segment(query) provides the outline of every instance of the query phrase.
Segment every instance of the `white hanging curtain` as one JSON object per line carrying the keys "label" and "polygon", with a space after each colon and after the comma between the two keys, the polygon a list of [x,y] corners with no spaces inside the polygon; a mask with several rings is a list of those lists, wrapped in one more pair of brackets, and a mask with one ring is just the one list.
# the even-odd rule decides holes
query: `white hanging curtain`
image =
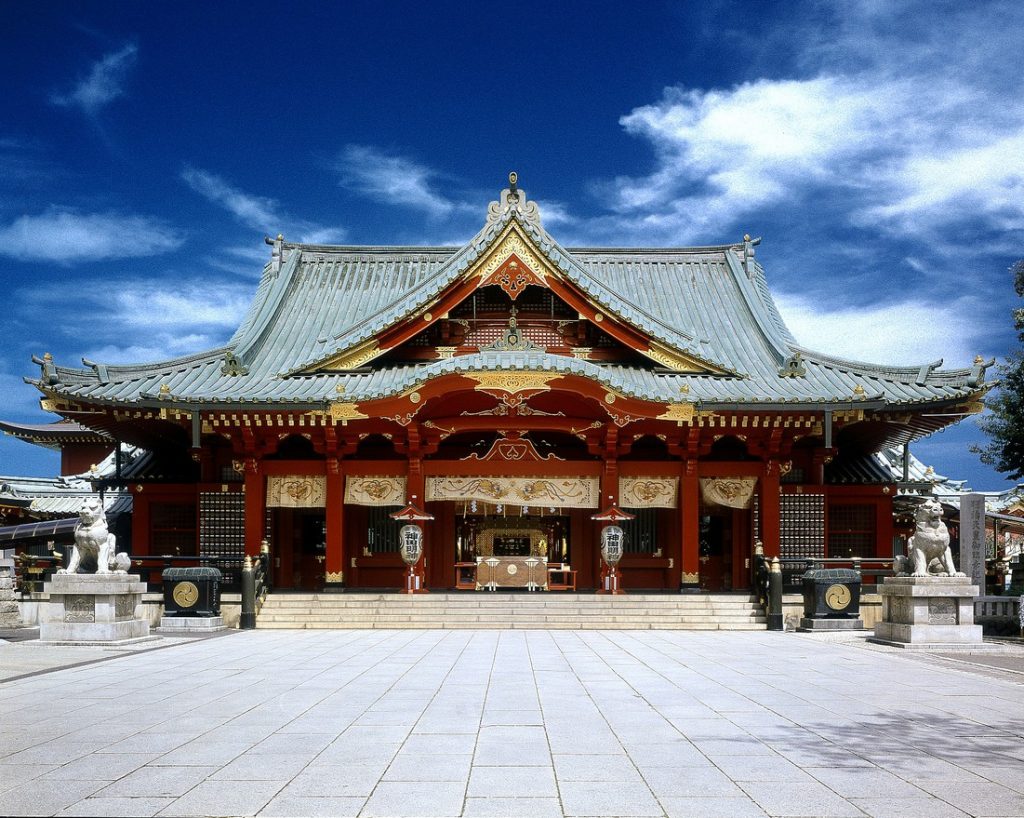
{"label": "white hanging curtain", "polygon": [[676,508],[678,503],[678,477],[619,477],[619,506],[626,508]]}
{"label": "white hanging curtain", "polygon": [[286,475],[284,476],[267,476],[267,508],[324,508],[326,504],[326,480],[324,476]]}
{"label": "white hanging curtain", "polygon": [[703,500],[707,505],[717,505],[732,508],[745,509],[750,507],[757,481],[757,477],[725,477],[723,478],[701,478],[700,483]]}
{"label": "white hanging curtain", "polygon": [[425,487],[426,501],[464,501],[477,500],[492,504],[504,504],[516,506],[529,506],[571,508],[597,508],[600,495],[599,478],[551,477],[495,477],[427,477]]}
{"label": "white hanging curtain", "polygon": [[404,506],[406,496],[406,476],[352,476],[346,478],[344,501],[345,505],[382,506]]}

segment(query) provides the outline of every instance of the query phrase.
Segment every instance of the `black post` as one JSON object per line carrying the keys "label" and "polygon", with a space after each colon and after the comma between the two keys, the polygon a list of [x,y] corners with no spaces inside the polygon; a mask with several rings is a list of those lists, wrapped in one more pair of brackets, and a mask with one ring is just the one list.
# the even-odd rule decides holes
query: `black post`
{"label": "black post", "polygon": [[767,622],[769,631],[784,631],[784,618],[782,609],[783,579],[780,563],[778,557],[773,557],[771,561],[771,567],[769,575],[769,608]]}
{"label": "black post", "polygon": [[251,559],[247,554],[244,559],[241,577],[241,606],[240,629],[254,629],[256,624],[256,608],[255,575]]}

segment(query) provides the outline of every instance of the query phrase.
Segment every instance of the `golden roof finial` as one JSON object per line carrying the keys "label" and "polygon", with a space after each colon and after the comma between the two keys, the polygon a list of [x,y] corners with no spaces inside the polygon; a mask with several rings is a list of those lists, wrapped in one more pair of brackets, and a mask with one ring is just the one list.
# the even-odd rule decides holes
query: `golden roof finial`
{"label": "golden roof finial", "polygon": [[975,364],[979,364],[984,363],[984,357],[980,354],[978,354],[974,357],[973,362]]}
{"label": "golden roof finial", "polygon": [[45,352],[43,356],[43,360],[49,362],[53,361],[53,355],[49,352]]}
{"label": "golden roof finial", "polygon": [[865,394],[865,389],[861,384],[857,384],[853,391],[854,396],[863,397]]}

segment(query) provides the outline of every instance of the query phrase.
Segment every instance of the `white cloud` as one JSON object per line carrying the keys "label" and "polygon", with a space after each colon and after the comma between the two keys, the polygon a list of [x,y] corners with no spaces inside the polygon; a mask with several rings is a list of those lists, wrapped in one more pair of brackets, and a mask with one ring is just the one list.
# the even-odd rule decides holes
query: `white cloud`
{"label": "white cloud", "polygon": [[[335,243],[343,240],[345,229],[338,227],[330,227],[299,219],[291,219],[283,214],[278,201],[271,198],[250,194],[230,184],[218,175],[187,165],[179,175],[192,189],[213,203],[225,209],[242,223],[271,235],[281,232],[291,239],[307,243]],[[237,248],[228,250],[238,256]]]}
{"label": "white cloud", "polygon": [[252,298],[252,292],[240,287],[225,286],[201,281],[176,281],[173,285],[161,287],[131,282],[118,287],[114,295],[115,319],[124,326],[133,329],[186,331],[193,328],[233,330],[238,326]]}
{"label": "white cloud", "polygon": [[212,202],[224,208],[244,224],[268,232],[274,232],[285,222],[279,211],[279,204],[275,199],[248,194],[229,184],[220,177],[197,168],[187,166],[181,173],[181,177],[192,189]]}
{"label": "white cloud", "polygon": [[68,93],[53,93],[50,98],[53,104],[64,107],[77,107],[90,116],[94,115],[103,107],[124,94],[123,86],[129,71],[134,65],[137,59],[138,49],[134,43],[129,43],[120,50],[107,55],[93,65],[87,75],[82,79]]}
{"label": "white cloud", "polygon": [[340,184],[372,199],[386,204],[403,206],[421,211],[434,218],[448,216],[458,209],[464,209],[465,205],[447,198],[441,194],[437,182],[442,177],[439,173],[406,157],[386,153],[372,146],[350,144],[343,149],[335,167],[340,175]]}
{"label": "white cloud", "polygon": [[320,227],[306,226],[305,231],[299,235],[299,242],[310,244],[338,244],[345,240],[346,232],[343,228]]}
{"label": "white cloud", "polygon": [[857,361],[878,362],[895,365],[918,365],[944,358],[946,367],[967,367],[980,350],[982,334],[978,322],[979,306],[974,299],[967,297],[952,302],[930,303],[920,300],[880,304],[864,307],[853,306],[824,310],[815,302],[801,295],[777,293],[775,299],[784,320],[801,346],[820,352]]}
{"label": "white cloud", "polygon": [[656,162],[646,175],[621,177],[605,186],[606,199],[616,215],[605,220],[601,229],[637,241],[686,242],[720,236],[739,221],[779,205],[798,208],[816,196],[828,200],[836,226],[862,226],[904,237],[935,239],[949,226],[969,220],[983,229],[1003,231],[1024,227],[1024,110],[1020,76],[993,66],[1006,30],[1019,33],[1024,22],[1020,5],[992,4],[949,9],[953,20],[920,4],[915,15],[907,4],[850,3],[806,17],[825,19],[788,29],[772,47],[792,52],[803,76],[765,77],[722,89],[668,88],[658,102],[637,107],[619,120],[626,132],[651,142]]}
{"label": "white cloud", "polygon": [[60,263],[70,263],[151,256],[174,250],[183,243],[184,237],[164,222],[153,217],[125,215],[115,213],[83,214],[67,209],[54,208],[43,214],[21,216],[11,224],[0,228],[0,255],[27,261],[48,261]]}

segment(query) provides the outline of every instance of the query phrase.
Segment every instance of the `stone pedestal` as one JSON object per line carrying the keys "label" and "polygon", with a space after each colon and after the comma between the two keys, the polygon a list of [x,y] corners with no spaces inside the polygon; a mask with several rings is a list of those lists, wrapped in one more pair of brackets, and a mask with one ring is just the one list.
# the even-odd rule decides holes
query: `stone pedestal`
{"label": "stone pedestal", "polygon": [[142,616],[142,595],[147,588],[136,575],[110,573],[106,574],[55,574],[43,587],[50,597],[40,610],[40,641],[68,644],[121,644],[150,639],[148,621]]}
{"label": "stone pedestal", "polygon": [[983,644],[981,625],[974,625],[974,599],[978,594],[978,586],[973,584],[969,577],[900,577],[886,577],[878,590],[882,598],[882,619],[877,625],[870,641],[903,648],[934,650],[980,649]]}

